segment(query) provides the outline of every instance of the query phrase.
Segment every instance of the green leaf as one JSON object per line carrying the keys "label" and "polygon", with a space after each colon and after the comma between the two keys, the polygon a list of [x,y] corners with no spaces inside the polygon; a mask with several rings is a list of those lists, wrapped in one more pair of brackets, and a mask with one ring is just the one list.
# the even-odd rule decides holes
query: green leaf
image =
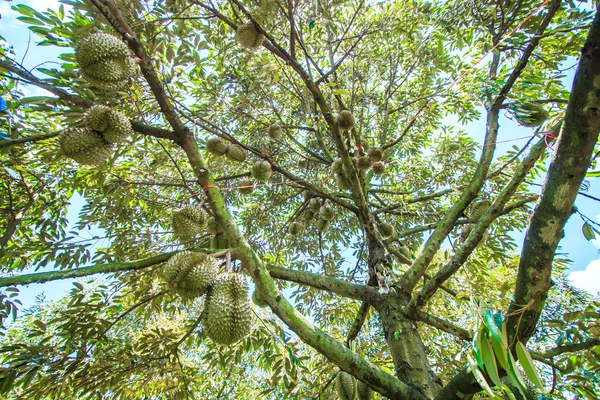
{"label": "green leaf", "polygon": [[484,323],[490,333],[494,339],[501,343],[502,343],[502,339],[501,334],[496,324],[494,316],[491,311],[492,310],[486,310],[484,314]]}
{"label": "green leaf", "polygon": [[481,345],[481,354],[484,366],[485,366],[485,371],[492,381],[497,387],[501,387],[502,383],[501,385],[498,369],[494,355],[494,351],[490,342],[487,338],[482,338]]}
{"label": "green leaf", "polygon": [[492,339],[491,344],[491,345],[495,354],[496,358],[500,365],[504,370],[508,370],[509,367],[507,354],[508,350],[503,344],[498,342]]}
{"label": "green leaf", "polygon": [[482,388],[493,398],[497,397],[487,382],[484,376],[478,367],[477,363],[471,355],[467,355],[467,359],[472,373],[475,378]]}
{"label": "green leaf", "polygon": [[516,351],[518,359],[529,380],[533,382],[540,390],[545,390],[544,386],[538,374],[537,370],[529,352],[523,343],[517,341],[516,347]]}
{"label": "green leaf", "polygon": [[589,241],[596,238],[595,232],[594,231],[590,224],[588,224],[587,222],[583,224],[582,229],[584,237]]}

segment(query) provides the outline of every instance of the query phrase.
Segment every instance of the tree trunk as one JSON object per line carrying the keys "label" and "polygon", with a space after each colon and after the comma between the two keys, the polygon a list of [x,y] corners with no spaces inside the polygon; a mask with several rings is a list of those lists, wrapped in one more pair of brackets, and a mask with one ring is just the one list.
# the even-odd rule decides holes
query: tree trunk
{"label": "tree trunk", "polygon": [[380,316],[386,340],[394,362],[397,376],[402,381],[419,389],[429,399],[433,398],[441,388],[441,382],[431,369],[429,363],[425,348],[418,331],[415,321],[411,319],[402,311],[408,302],[408,298],[404,299],[396,296],[387,296],[381,304],[375,305]]}

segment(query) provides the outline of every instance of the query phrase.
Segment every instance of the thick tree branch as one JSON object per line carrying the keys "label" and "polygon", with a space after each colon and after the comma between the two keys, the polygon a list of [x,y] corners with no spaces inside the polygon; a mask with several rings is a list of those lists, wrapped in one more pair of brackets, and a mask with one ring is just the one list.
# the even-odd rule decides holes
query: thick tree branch
{"label": "thick tree branch", "polygon": [[32,136],[13,140],[4,140],[0,141],[0,148],[6,148],[21,144],[29,143],[33,143],[38,141],[47,140],[57,136],[62,132],[58,131],[49,134],[43,135]]}
{"label": "thick tree branch", "polygon": [[369,301],[373,301],[379,296],[375,288],[365,285],[354,284],[346,281],[309,272],[299,271],[268,265],[267,268],[271,277],[310,286],[315,288],[332,292],[342,296],[358,300]]}
{"label": "thick tree branch", "polygon": [[600,130],[600,41],[600,13],[597,12],[583,49],[579,65],[575,77],[561,132],[556,146],[555,155],[550,165],[538,204],[532,216],[521,254],[513,302],[509,308],[507,326],[510,343],[514,342],[512,338],[525,342],[533,335],[551,285],[550,278],[552,264],[557,246],[564,234],[563,229],[566,222],[573,212],[573,205],[581,184],[589,167],[591,158]]}

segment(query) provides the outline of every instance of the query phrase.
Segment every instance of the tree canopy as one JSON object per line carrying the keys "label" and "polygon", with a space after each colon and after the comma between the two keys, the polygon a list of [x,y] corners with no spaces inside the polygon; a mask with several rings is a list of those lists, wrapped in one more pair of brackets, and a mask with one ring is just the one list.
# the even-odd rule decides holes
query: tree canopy
{"label": "tree canopy", "polygon": [[[0,84],[6,105],[0,116],[0,175],[0,240],[2,343],[0,350],[0,392],[7,398],[82,399],[199,399],[203,398],[390,399],[535,398],[598,398],[600,394],[600,303],[589,295],[572,287],[564,276],[569,262],[556,254],[586,173],[592,175],[600,149],[600,14],[572,1],[494,1],[240,0],[218,1],[180,0],[61,0],[59,9],[37,10],[22,4],[11,6],[39,40],[35,52],[45,46],[60,49],[59,61],[27,69],[6,40],[0,49]],[[63,299],[51,303],[40,297],[33,308],[18,311],[19,285],[84,276]],[[499,121],[509,117],[530,132],[527,140],[502,153],[497,144],[515,138]],[[67,210],[76,193],[86,200],[73,229],[68,229]],[[600,234],[599,225],[583,214],[585,238]],[[485,120],[485,132],[467,132],[464,124]],[[572,86],[566,86],[568,62],[577,68]],[[44,96],[30,96],[33,86],[44,90]],[[526,232],[522,247],[512,233]],[[102,234],[85,235],[92,228]]]}

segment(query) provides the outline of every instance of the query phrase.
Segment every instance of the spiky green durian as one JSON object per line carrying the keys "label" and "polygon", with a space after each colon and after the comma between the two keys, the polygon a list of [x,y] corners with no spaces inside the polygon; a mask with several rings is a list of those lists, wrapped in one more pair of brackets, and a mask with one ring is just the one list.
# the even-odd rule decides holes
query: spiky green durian
{"label": "spiky green durian", "polygon": [[246,160],[247,156],[246,150],[242,147],[236,144],[232,144],[227,146],[225,155],[229,159],[233,161],[242,162]]}
{"label": "spiky green durian", "polygon": [[130,136],[133,132],[130,122],[126,115],[113,109],[110,107],[102,105],[94,105],[89,109],[84,118],[84,122],[89,129],[101,132],[103,139],[110,143],[120,143]]}
{"label": "spiky green durian", "polygon": [[514,105],[513,108],[514,115],[518,123],[526,127],[536,127],[541,125],[548,119],[549,115],[548,111],[543,108],[540,104],[532,103],[527,103],[519,102]]}
{"label": "spiky green durian", "polygon": [[251,172],[252,176],[258,181],[266,181],[271,177],[273,173],[271,165],[268,161],[257,161],[253,164]]}
{"label": "spiky green durian", "polygon": [[278,124],[273,124],[268,127],[267,132],[268,137],[273,140],[277,140],[281,139],[283,135],[283,131],[280,125]]}
{"label": "spiky green durian", "polygon": [[380,148],[374,147],[375,148],[370,148],[367,150],[367,154],[371,161],[375,163],[381,161],[383,157],[383,152]]}
{"label": "spiky green durian", "polygon": [[130,56],[128,47],[123,41],[112,35],[104,33],[95,33],[82,39],[76,47],[75,52],[75,58],[80,67],[80,70],[85,79],[92,85],[108,91],[115,91],[123,89],[128,85],[130,78],[134,76],[136,71],[136,67],[133,60]]}
{"label": "spiky green durian", "polygon": [[201,296],[206,293],[215,281],[219,271],[219,264],[213,257],[204,253],[200,253],[187,251],[183,251],[176,254],[167,261],[161,268],[161,275],[170,288],[185,298],[192,298]]}
{"label": "spiky green durian", "polygon": [[374,174],[379,175],[381,175],[385,173],[385,168],[386,170],[385,164],[382,162],[374,162],[371,168]]}
{"label": "spiky green durian", "polygon": [[74,160],[80,164],[87,165],[99,165],[105,162],[110,156],[113,150],[113,145],[105,141],[99,133],[85,128],[78,128],[68,130],[62,133],[59,138],[60,151],[65,156]]}
{"label": "spiky green durian", "polygon": [[372,161],[368,156],[362,156],[357,159],[357,167],[361,170],[367,170],[370,168],[371,168],[373,162]]}
{"label": "spiky green durian", "polygon": [[303,190],[302,193],[303,198],[305,201],[309,200],[312,196],[312,195],[311,191],[307,190]]}
{"label": "spiky green durian", "polygon": [[378,227],[380,232],[383,237],[388,237],[394,234],[395,232],[395,228],[392,224],[388,223],[380,223]]}
{"label": "spiky green durian", "polygon": [[341,400],[356,400],[357,390],[357,386],[355,378],[351,375],[343,371],[339,371],[336,377],[335,382],[335,386],[337,393]]}
{"label": "spiky green durian", "polygon": [[226,272],[219,275],[216,279],[213,286],[210,291],[206,301],[203,319],[204,323],[204,330],[208,337],[217,343],[228,345],[235,343],[249,334],[252,326],[251,312],[251,305],[248,298],[248,286],[244,277],[240,273]]}
{"label": "spiky green durian", "polygon": [[324,204],[324,205],[320,207],[319,212],[320,218],[324,220],[328,221],[332,220],[334,216],[334,212],[333,208],[329,205],[328,204]]}
{"label": "spiky green durian", "polygon": [[182,240],[190,239],[204,232],[206,220],[205,212],[200,208],[188,205],[186,205],[173,213],[172,218],[172,225],[175,236]]}
{"label": "spiky green durian", "polygon": [[338,115],[337,119],[337,123],[338,127],[344,131],[348,131],[352,129],[355,123],[355,119],[352,113],[348,110],[342,110]]}
{"label": "spiky green durian", "polygon": [[206,229],[210,234],[215,235],[223,231],[221,227],[214,216],[211,216],[207,218],[206,223]]}
{"label": "spiky green durian", "polygon": [[239,24],[236,33],[236,38],[239,44],[243,47],[250,50],[255,50],[259,48],[262,44],[264,40],[264,35],[258,31],[253,23]]}
{"label": "spiky green durian", "polygon": [[243,195],[250,194],[254,191],[254,184],[252,180],[250,179],[243,179],[238,182],[238,189],[239,193]]}
{"label": "spiky green durian", "polygon": [[309,204],[308,205],[311,210],[315,212],[318,212],[322,204],[321,200],[318,198],[312,198],[309,202]]}
{"label": "spiky green durian", "polygon": [[335,175],[335,180],[336,184],[340,190],[346,190],[351,188],[351,182],[345,173],[338,173],[336,174]]}
{"label": "spiky green durian", "polygon": [[398,249],[399,252],[405,257],[409,259],[411,258],[411,253],[410,249],[406,246],[400,246]]}
{"label": "spiky green durian", "polygon": [[300,234],[303,230],[304,229],[304,225],[302,223],[294,221],[295,222],[290,223],[288,227],[288,231],[290,235],[296,236]]}
{"label": "spiky green durian", "polygon": [[207,139],[206,144],[206,150],[210,153],[216,156],[224,156],[227,151],[227,144],[224,142],[218,137],[211,137]]}
{"label": "spiky green durian", "polygon": [[266,308],[268,305],[264,300],[262,296],[259,291],[255,288],[255,289],[252,295],[252,299],[253,303],[259,307],[264,308]]}
{"label": "spiky green durian", "polygon": [[336,173],[343,173],[343,162],[341,158],[338,158],[332,163],[331,167],[333,172]]}
{"label": "spiky green durian", "polygon": [[357,400],[373,400],[374,398],[374,393],[372,389],[367,385],[361,381],[357,381]]}
{"label": "spiky green durian", "polygon": [[306,222],[309,222],[315,217],[316,213],[310,209],[308,207],[304,212],[304,218]]}
{"label": "spiky green durian", "polygon": [[485,199],[474,202],[471,206],[468,215],[470,221],[477,222],[485,212],[492,205],[492,201]]}
{"label": "spiky green durian", "polygon": [[318,218],[316,221],[315,225],[319,231],[323,231],[328,228],[331,222],[331,220],[325,220],[321,218]]}

